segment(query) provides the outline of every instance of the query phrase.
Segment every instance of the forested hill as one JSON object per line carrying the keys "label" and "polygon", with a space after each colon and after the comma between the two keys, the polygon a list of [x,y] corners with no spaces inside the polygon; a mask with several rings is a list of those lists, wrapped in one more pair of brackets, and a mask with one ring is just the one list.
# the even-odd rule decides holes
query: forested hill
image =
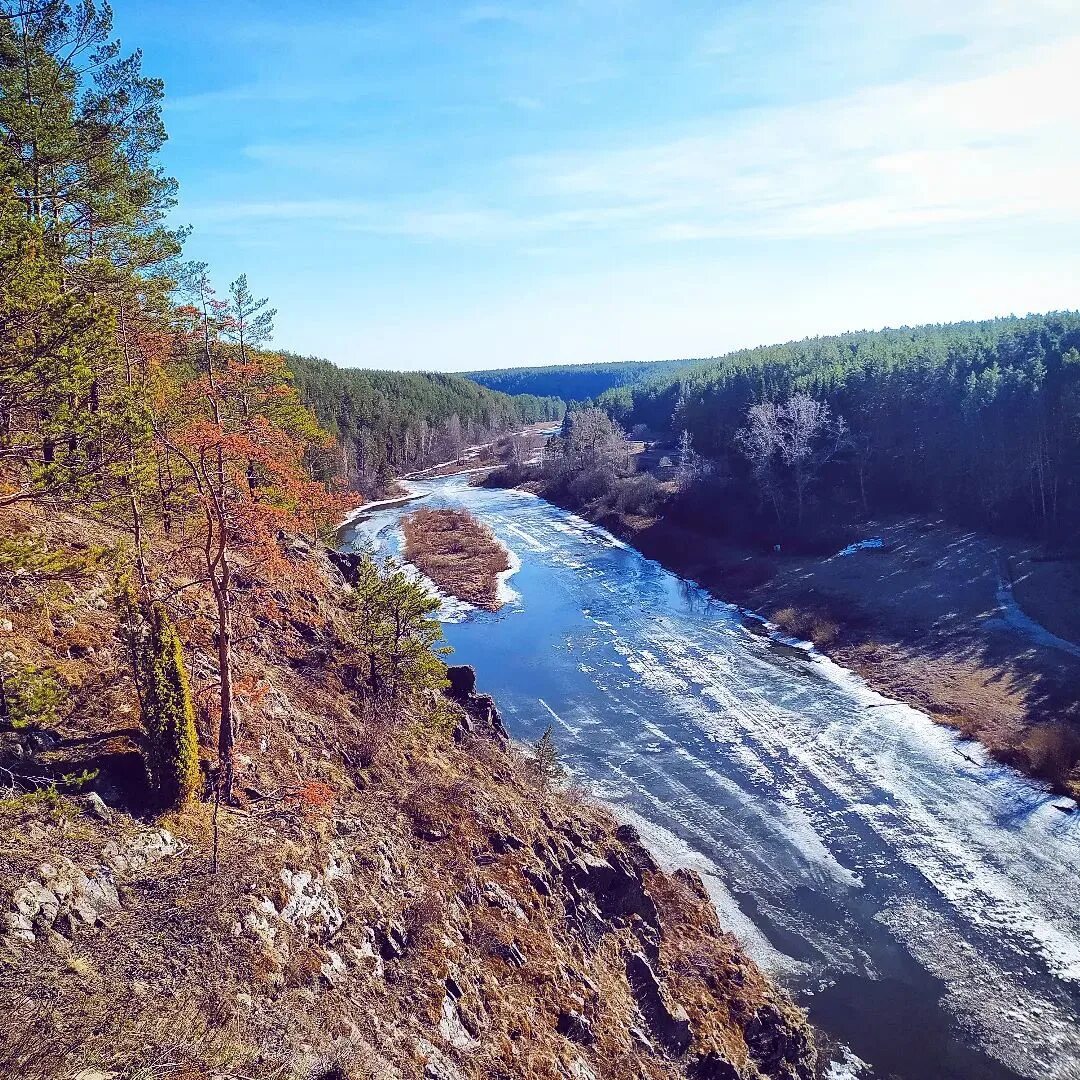
{"label": "forested hill", "polygon": [[[1056,313],[838,335],[740,351],[605,391],[598,402],[625,427],[640,423],[677,434],[688,430],[696,450],[711,458],[728,460],[737,472],[752,467],[765,494],[781,492],[794,468],[780,428],[761,444],[757,459],[750,443],[737,437],[755,402],[783,405],[799,393],[808,396],[845,421],[843,437],[818,488],[822,495],[849,496],[870,509],[903,506],[943,513],[981,525],[1064,537],[1080,526],[1080,311]],[[777,415],[782,426],[793,416]]]}
{"label": "forested hill", "polygon": [[649,362],[621,362],[594,364],[558,365],[488,370],[464,373],[466,377],[485,387],[508,394],[528,394],[557,397],[567,401],[588,401],[613,388],[623,386],[648,377],[669,374],[692,363],[686,360]]}
{"label": "forested hill", "polygon": [[458,457],[463,448],[509,429],[541,420],[560,419],[565,405],[559,398],[520,394],[512,397],[483,387],[462,376],[451,374],[344,369],[322,359],[285,353],[283,357],[291,371],[301,399],[314,412],[322,425],[337,437],[343,466],[351,482],[363,491],[374,491],[392,476],[428,464]]}

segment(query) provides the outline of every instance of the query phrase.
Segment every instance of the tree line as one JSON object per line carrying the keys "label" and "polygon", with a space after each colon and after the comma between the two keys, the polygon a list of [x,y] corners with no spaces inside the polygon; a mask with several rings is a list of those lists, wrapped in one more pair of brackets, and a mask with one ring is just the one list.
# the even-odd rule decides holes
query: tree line
{"label": "tree line", "polygon": [[[235,643],[259,633],[284,582],[305,574],[295,555],[296,537],[326,534],[355,499],[336,479],[339,448],[301,398],[289,359],[267,350],[276,314],[242,274],[219,295],[207,265],[181,261],[184,233],[166,223],[178,189],[156,161],[164,139],[162,82],[142,73],[140,53],[123,54],[112,34],[110,9],[91,0],[0,1],[0,514],[0,580],[6,606],[50,603],[50,582],[85,580],[107,562],[115,569],[114,606],[144,731],[147,781],[159,806],[179,806],[197,794],[202,781],[195,705],[216,737],[215,799],[232,798],[237,724],[260,700]],[[404,686],[425,694],[442,676],[429,647],[437,633],[428,599],[393,568],[361,567],[362,601],[354,612],[354,635],[376,685],[359,687],[371,699],[393,671],[393,708]],[[508,423],[543,405],[510,402],[462,381],[465,390],[432,379],[374,379],[388,421],[457,410],[466,433],[482,423]],[[62,678],[7,653],[0,660],[0,728],[47,722],[62,708]],[[19,507],[29,503],[98,517],[124,537],[114,550],[71,551],[51,548],[18,518]],[[204,660],[194,687],[185,652]],[[424,386],[413,401],[402,388]]]}
{"label": "tree line", "polygon": [[1080,312],[1061,312],[983,321],[845,334],[740,351],[604,391],[597,401],[617,422],[675,440],[685,431],[695,451],[713,463],[713,484],[718,475],[757,493],[758,499],[788,525],[804,519],[807,501],[827,499],[864,510],[913,510],[938,513],[975,526],[1031,534],[1056,542],[1075,537],[1080,521]]}
{"label": "tree line", "polygon": [[586,402],[613,388],[631,384],[642,379],[677,370],[692,361],[677,360],[653,362],[624,362],[560,365],[485,370],[465,373],[467,378],[489,389],[512,395],[525,394],[561,398],[568,402]]}
{"label": "tree line", "polygon": [[284,352],[283,357],[290,370],[299,393],[321,422],[338,440],[339,469],[353,487],[370,494],[384,487],[393,476],[459,457],[464,448],[488,440],[511,429],[539,421],[561,419],[565,406],[560,398],[525,394],[510,396],[487,389],[462,376],[450,374],[376,371],[340,368],[324,360]]}

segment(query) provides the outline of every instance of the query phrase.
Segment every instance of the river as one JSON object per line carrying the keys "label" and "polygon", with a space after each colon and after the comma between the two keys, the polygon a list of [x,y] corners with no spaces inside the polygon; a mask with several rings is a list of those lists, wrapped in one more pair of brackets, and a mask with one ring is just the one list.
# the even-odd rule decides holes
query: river
{"label": "river", "polygon": [[463,506],[489,525],[516,557],[512,599],[495,615],[444,604],[444,633],[459,662],[474,665],[481,689],[494,695],[514,738],[535,742],[549,724],[571,773],[640,831],[662,863],[700,872],[727,927],[810,1014],[837,1058],[828,1076],[914,1080],[1080,1080],[1080,814],[1061,813],[1045,792],[914,710],[871,693],[859,679],[814,653],[772,640],[736,610],[647,559],[603,530],[524,492],[470,488],[461,477],[413,483],[423,503],[379,508],[345,528],[343,541],[393,554],[400,552],[399,518],[414,505]]}

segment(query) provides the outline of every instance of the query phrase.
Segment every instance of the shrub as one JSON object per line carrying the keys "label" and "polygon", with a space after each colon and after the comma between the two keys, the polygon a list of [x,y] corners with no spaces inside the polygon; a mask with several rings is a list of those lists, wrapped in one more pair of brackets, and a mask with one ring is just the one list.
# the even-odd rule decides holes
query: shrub
{"label": "shrub", "polygon": [[617,481],[614,473],[611,469],[602,466],[588,468],[574,476],[567,485],[567,492],[576,503],[582,504],[599,500],[608,496],[614,491]]}
{"label": "shrub", "polygon": [[198,738],[194,707],[182,652],[182,644],[162,603],[153,604],[146,614],[129,584],[120,589],[121,632],[127,643],[140,703],[141,717],[147,740],[145,762],[149,786],[162,808],[177,808],[188,802],[198,789],[200,778]]}
{"label": "shrub", "polygon": [[660,483],[651,473],[642,473],[626,479],[619,487],[616,496],[616,508],[622,513],[649,517],[656,513],[664,499],[664,493]]}
{"label": "shrub", "polygon": [[1034,774],[1057,787],[1064,787],[1073,769],[1080,761],[1080,733],[1073,727],[1063,723],[1057,723],[1037,726],[1028,733],[1024,740],[1023,747]]}
{"label": "shrub", "polygon": [[545,730],[539,741],[535,744],[529,764],[538,788],[545,793],[560,782],[565,776],[550,724]]}
{"label": "shrub", "polygon": [[771,620],[787,634],[811,642],[820,649],[836,642],[840,635],[840,625],[821,613],[789,606],[777,611],[771,616]]}
{"label": "shrub", "polygon": [[182,644],[161,603],[152,608],[149,624],[149,639],[144,668],[144,694],[146,705],[143,717],[150,743],[148,761],[151,783],[163,806],[176,807],[183,805],[196,793],[200,779],[198,741],[193,704],[182,652]]}
{"label": "shrub", "polygon": [[65,690],[55,675],[49,669],[15,665],[7,653],[7,658],[0,662],[0,723],[5,723],[16,729],[34,724],[44,726],[55,724],[59,718],[59,711],[66,698]]}

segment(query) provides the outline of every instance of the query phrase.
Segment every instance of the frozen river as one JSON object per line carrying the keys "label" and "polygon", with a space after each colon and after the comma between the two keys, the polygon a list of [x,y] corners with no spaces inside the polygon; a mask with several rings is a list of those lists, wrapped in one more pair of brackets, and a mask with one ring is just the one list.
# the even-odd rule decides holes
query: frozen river
{"label": "frozen river", "polygon": [[[1080,814],[1060,813],[1044,791],[998,765],[981,763],[979,751],[906,706],[880,698],[835,664],[757,633],[738,612],[575,516],[522,492],[478,490],[454,478],[413,483],[425,506],[464,506],[492,528],[521,563],[508,585],[516,595],[496,615],[445,605],[445,633],[457,661],[475,666],[481,689],[495,696],[513,737],[534,742],[549,724],[570,769],[622,817],[635,823],[662,861],[699,870],[726,924],[765,968],[789,987],[820,1028],[854,1054],[831,1075],[936,1080],[1022,1077],[1043,1080],[1080,1080]],[[398,518],[411,507],[385,506],[346,528],[343,541],[399,552]]]}

